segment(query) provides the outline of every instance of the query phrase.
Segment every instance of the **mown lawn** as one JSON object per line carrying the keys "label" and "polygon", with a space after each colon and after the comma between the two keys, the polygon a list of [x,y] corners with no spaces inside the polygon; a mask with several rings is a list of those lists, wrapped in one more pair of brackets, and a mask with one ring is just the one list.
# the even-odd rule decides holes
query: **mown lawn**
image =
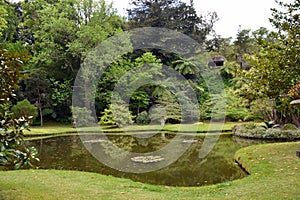
{"label": "mown lawn", "polygon": [[134,182],[130,180],[111,177],[93,173],[69,171],[43,170],[34,170],[12,171],[0,172],[0,199],[173,199],[251,199],[300,199],[300,174],[299,170],[300,164],[300,158],[296,157],[296,150],[300,148],[300,142],[292,143],[280,143],[252,146],[239,150],[236,154],[236,159],[252,174],[245,178],[229,182],[221,183],[216,185],[197,187],[177,187],[157,186]]}
{"label": "mown lawn", "polygon": [[[200,123],[191,125],[192,124],[181,124],[183,125],[175,124],[166,124],[162,130],[166,131],[175,132],[179,131],[186,132],[193,131],[197,129],[197,132],[204,133],[208,131],[208,130],[213,131],[231,131],[233,126],[240,123],[234,122],[227,122],[223,124],[221,123],[210,124],[208,122],[204,123]],[[25,131],[25,135],[30,136],[43,135],[64,134],[73,133],[77,133],[78,129],[72,128],[72,125],[53,124],[49,124],[42,127],[36,126],[30,128],[31,131]],[[146,125],[144,126],[132,126],[121,128],[113,128],[109,126],[104,126],[100,129],[106,133],[118,133],[122,132],[127,133],[137,133],[139,132],[161,130],[161,125]],[[95,132],[99,131],[99,127],[90,127],[86,128],[81,128],[80,131]],[[191,126],[195,128],[191,129]]]}

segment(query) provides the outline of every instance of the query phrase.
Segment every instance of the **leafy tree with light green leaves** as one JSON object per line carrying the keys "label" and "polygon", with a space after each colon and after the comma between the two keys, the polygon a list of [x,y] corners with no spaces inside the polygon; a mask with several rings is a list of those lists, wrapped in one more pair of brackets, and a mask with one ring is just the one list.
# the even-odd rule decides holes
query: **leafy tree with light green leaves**
{"label": "leafy tree with light green leaves", "polygon": [[248,55],[247,60],[253,67],[248,71],[241,71],[240,78],[241,86],[241,91],[248,99],[253,100],[260,98],[270,99],[271,106],[273,107],[273,121],[279,123],[292,122],[299,125],[299,121],[296,110],[289,105],[290,100],[287,96],[288,92],[295,84],[299,83],[300,77],[300,65],[299,67],[300,59],[299,55],[300,53],[300,15],[299,17],[300,4],[300,0],[295,0],[291,3],[284,3],[279,1],[278,3],[281,7],[281,9],[272,9],[272,17],[270,20],[277,32],[268,33],[266,38],[260,37],[257,40],[260,46],[260,51],[253,55]]}
{"label": "leafy tree with light green leaves", "polygon": [[[29,2],[26,6],[24,15],[28,16],[24,23],[30,25],[34,38],[35,42],[32,48],[34,56],[32,61],[35,67],[45,67],[53,70],[53,76],[58,79],[66,78],[64,74],[69,74],[76,75],[78,69],[85,58],[88,52],[110,36],[122,31],[121,26],[122,23],[121,18],[117,16],[111,5],[106,4],[105,1],[94,2],[91,0],[64,0],[51,3],[40,1]],[[39,8],[33,12],[34,7],[38,7]],[[37,18],[37,19],[33,24],[32,20]]]}
{"label": "leafy tree with light green leaves", "polygon": [[[118,92],[122,93],[118,93],[120,100],[124,101],[131,100],[130,107],[134,115],[139,115],[137,114],[147,109],[151,103],[152,93],[156,86],[152,84],[143,85],[141,88],[135,88],[139,81],[143,80],[147,80],[151,82],[153,77],[162,73],[160,72],[162,65],[161,60],[159,59],[150,52],[147,52],[136,58],[130,58],[130,55],[125,55],[121,57],[113,63],[111,65],[101,78],[99,85],[97,94],[98,96],[96,103],[97,105],[97,101],[104,102],[108,105],[110,104],[112,93],[117,83],[121,86],[125,86],[124,90]],[[143,66],[149,65],[149,71],[145,72]],[[127,79],[123,77],[124,75],[129,77]]]}
{"label": "leafy tree with light green leaves", "polygon": [[[66,117],[71,115],[70,111],[72,88],[73,83],[78,71],[89,52],[109,37],[122,31],[121,26],[123,22],[121,18],[116,13],[110,4],[107,4],[104,0],[100,0],[96,2],[91,0],[71,0],[51,1],[38,0],[34,1],[27,1],[22,4],[23,11],[22,16],[23,21],[20,26],[24,28],[21,31],[23,35],[30,35],[33,37],[32,42],[28,42],[31,51],[33,55],[30,61],[30,71],[38,70],[47,71],[47,79],[48,85],[43,88],[52,92],[49,99],[53,101],[48,101],[47,106],[41,106],[53,111],[51,115],[55,120],[66,120]],[[88,77],[83,85],[89,87],[91,83],[89,82],[90,78]],[[24,88],[29,88],[30,79],[24,82]],[[87,102],[85,107],[91,107]],[[24,96],[25,98],[32,99],[32,97]],[[42,92],[47,95],[48,100],[48,93]],[[93,71],[91,76],[94,76]]]}
{"label": "leafy tree with light green leaves", "polygon": [[108,107],[110,108],[105,109],[100,118],[99,124],[102,125],[116,125],[120,127],[124,126],[125,125],[129,125],[133,124],[133,119],[134,117],[125,104],[121,103],[116,103],[118,104],[113,104]]}
{"label": "leafy tree with light green leaves", "polygon": [[1,0],[0,3],[0,38],[2,35],[4,30],[8,28],[8,24],[6,18],[8,16],[7,9],[6,11],[4,0]]}

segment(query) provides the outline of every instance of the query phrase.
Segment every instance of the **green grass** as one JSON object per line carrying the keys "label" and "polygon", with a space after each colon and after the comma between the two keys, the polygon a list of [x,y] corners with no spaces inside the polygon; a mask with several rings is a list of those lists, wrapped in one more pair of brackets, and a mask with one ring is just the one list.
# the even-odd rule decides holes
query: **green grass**
{"label": "green grass", "polygon": [[[236,122],[227,122],[223,124],[221,123],[210,124],[208,123],[201,123],[190,125],[192,124],[181,124],[183,125],[175,124],[166,124],[162,130],[166,131],[175,132],[179,130],[182,132],[188,132],[197,130],[197,132],[202,133],[209,131],[207,130],[214,131],[230,131],[234,125],[239,124]],[[77,129],[72,128],[72,125],[50,124],[51,125],[46,125],[42,127],[35,126],[30,128],[31,131],[25,131],[25,135],[30,136],[43,135],[64,134],[73,133],[77,133]],[[149,131],[161,130],[161,125],[146,125],[144,126],[132,126],[121,128],[112,128],[108,126],[101,127],[105,133],[118,133],[122,132],[127,133],[135,133]],[[90,127],[86,128],[79,129],[87,132],[95,132],[99,131],[99,127]],[[195,127],[192,130],[191,127]],[[210,128],[209,130],[209,126],[211,126]]]}
{"label": "green grass", "polygon": [[293,143],[280,143],[252,146],[239,150],[236,154],[236,158],[251,174],[251,175],[239,180],[232,181],[209,186],[195,187],[175,187],[157,186],[134,182],[130,180],[111,177],[93,173],[69,171],[43,170],[34,170],[12,171],[0,172],[0,199],[103,199],[204,199],[296,199],[300,199],[300,173],[298,168],[300,167],[300,158],[296,157],[295,151],[300,148],[300,141]]}

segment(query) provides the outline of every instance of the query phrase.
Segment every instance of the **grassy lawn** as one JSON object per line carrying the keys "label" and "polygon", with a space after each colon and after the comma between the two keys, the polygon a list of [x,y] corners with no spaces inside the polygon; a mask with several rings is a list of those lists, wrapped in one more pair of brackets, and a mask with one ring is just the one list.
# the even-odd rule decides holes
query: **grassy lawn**
{"label": "grassy lawn", "polygon": [[69,171],[43,170],[34,170],[14,171],[0,172],[0,199],[173,199],[258,199],[300,199],[300,173],[298,168],[300,167],[300,158],[296,157],[295,151],[300,148],[300,141],[293,143],[282,143],[262,145],[248,147],[240,150],[236,154],[236,159],[252,174],[248,177],[230,182],[222,183],[215,185],[196,187],[177,187],[155,186],[118,178],[92,173]]}
{"label": "grassy lawn", "polygon": [[[31,127],[31,131],[25,131],[25,135],[29,136],[44,135],[60,134],[73,133],[77,133],[77,129],[72,128],[72,125],[53,124],[49,124],[42,127],[37,126]],[[132,126],[121,128],[112,128],[108,126],[101,127],[105,133],[121,133],[119,132],[134,133],[139,132],[161,130],[161,125],[146,125],[144,126]],[[207,132],[208,130],[213,131],[220,131],[218,130],[226,131],[230,131],[234,125],[239,124],[238,122],[227,122],[223,124],[221,123],[210,124],[208,123],[201,123],[192,125],[197,128],[199,133]],[[191,131],[191,124],[181,124],[183,125],[175,124],[166,124],[162,130],[166,131],[175,132],[179,130],[179,127],[182,132],[187,132]],[[81,129],[88,132],[97,132],[99,129],[99,127],[90,127],[88,128]]]}

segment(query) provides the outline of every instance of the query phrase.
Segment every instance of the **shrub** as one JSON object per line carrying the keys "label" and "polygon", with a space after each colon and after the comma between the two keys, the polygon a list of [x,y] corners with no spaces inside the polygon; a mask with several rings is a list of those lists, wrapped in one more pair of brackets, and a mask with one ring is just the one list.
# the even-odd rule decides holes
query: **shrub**
{"label": "shrub", "polygon": [[35,156],[37,156],[37,152],[36,148],[32,147],[27,147],[24,140],[24,130],[29,130],[29,126],[28,119],[24,117],[16,118],[13,114],[9,112],[7,104],[0,104],[0,122],[1,120],[0,127],[0,165],[6,166],[10,168],[14,167],[16,169],[33,167],[32,163],[40,160]]}
{"label": "shrub", "polygon": [[100,118],[99,124],[102,125],[116,125],[115,120],[114,122],[113,117],[112,110],[110,109],[105,109],[103,113],[102,111],[102,116]]}
{"label": "shrub", "polygon": [[[261,127],[257,127],[256,125],[248,125],[249,124],[245,125],[242,125],[237,128],[235,132],[235,135],[242,137],[253,138],[261,138],[263,137],[261,136],[265,134],[265,129]],[[248,126],[248,129],[247,127]]]}
{"label": "shrub", "polygon": [[273,128],[268,129],[266,130],[264,136],[263,134],[262,138],[267,139],[279,139],[281,134],[281,130],[279,129]]}
{"label": "shrub", "polygon": [[300,131],[298,130],[283,130],[282,132],[281,130],[280,138],[285,138],[289,140],[291,140],[300,139]]}
{"label": "shrub", "polygon": [[235,130],[234,134],[237,136],[249,138],[264,139],[284,139],[291,140],[300,139],[300,130],[282,130],[277,128],[273,128],[265,129],[264,127],[260,127],[258,126],[255,128],[254,129],[252,124],[251,127],[250,125],[251,129],[246,128],[247,125],[249,126],[249,124],[246,125],[242,125],[235,129]]}
{"label": "shrub", "polygon": [[34,120],[38,115],[38,108],[34,105],[30,103],[27,99],[23,99],[25,100],[19,102],[15,105],[13,106],[11,110],[16,118],[25,117],[27,118],[31,116]]}
{"label": "shrub", "polygon": [[228,89],[226,92],[226,119],[233,121],[237,121],[241,120],[243,121],[251,114],[247,108],[246,107],[248,103],[246,99],[240,96],[232,89]]}
{"label": "shrub", "polygon": [[252,123],[245,124],[245,128],[248,129],[248,130],[257,128],[257,125],[255,123],[251,122]]}
{"label": "shrub", "polygon": [[78,127],[84,127],[92,125],[95,121],[93,117],[92,116],[92,111],[87,109],[88,108],[82,107],[73,107],[71,108],[74,120],[75,120]]}
{"label": "shrub", "polygon": [[137,117],[136,118],[136,123],[139,125],[145,125],[150,123],[150,121],[151,121],[149,116],[147,112],[146,111],[142,111],[144,112],[139,113]]}
{"label": "shrub", "polygon": [[232,109],[228,111],[227,111],[226,115],[226,119],[230,120],[231,121],[237,121],[246,119],[247,116],[249,116],[249,111],[245,108],[234,108]]}
{"label": "shrub", "polygon": [[274,121],[271,121],[267,122],[263,122],[263,123],[262,127],[266,129],[273,128],[278,128],[281,126],[279,124],[275,124],[275,122]]}
{"label": "shrub", "polygon": [[152,106],[150,110],[149,111],[149,116],[151,123],[160,124],[162,120],[162,119],[166,119],[167,118],[166,113],[167,113],[165,107],[159,104]]}
{"label": "shrub", "polygon": [[250,112],[249,113],[244,119],[244,121],[252,121],[259,120],[263,120],[264,118],[262,114],[258,114]]}
{"label": "shrub", "polygon": [[102,125],[117,125],[121,127],[121,126],[128,125],[133,123],[133,116],[126,106],[125,106],[122,104],[113,104],[107,109],[105,109],[101,118],[99,124]]}
{"label": "shrub", "polygon": [[263,137],[263,136],[265,133],[265,129],[261,127],[257,127],[249,131],[250,134],[249,137],[254,138],[258,138]]}
{"label": "shrub", "polygon": [[286,124],[282,127],[282,130],[298,130],[298,128],[293,124],[288,124],[290,123]]}

